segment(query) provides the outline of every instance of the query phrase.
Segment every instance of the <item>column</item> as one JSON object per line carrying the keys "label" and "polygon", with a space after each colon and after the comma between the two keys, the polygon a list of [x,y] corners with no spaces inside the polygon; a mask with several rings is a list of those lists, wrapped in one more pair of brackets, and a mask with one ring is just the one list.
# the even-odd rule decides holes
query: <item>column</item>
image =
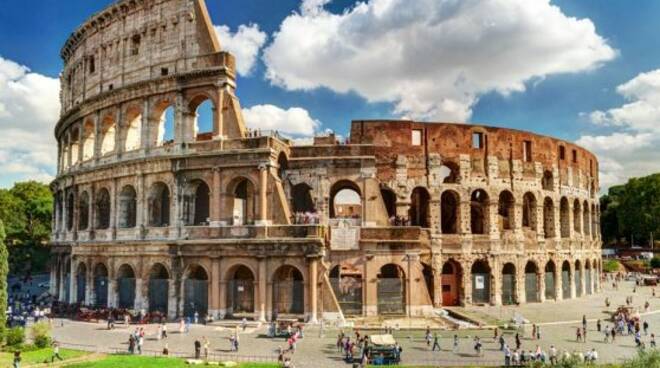
{"label": "column", "polygon": [[182,282],[176,276],[172,275],[168,282],[168,319],[175,319],[177,316],[177,299],[176,295],[177,289],[177,283]]}
{"label": "column", "polygon": [[317,323],[318,299],[318,258],[309,258],[309,269],[310,307],[311,307],[309,321],[311,323]]}
{"label": "column", "polygon": [[267,195],[268,173],[268,165],[264,164],[260,164],[259,167],[260,174],[259,187],[259,209],[258,220],[256,221],[256,225],[264,226],[268,225],[267,208]]}
{"label": "column", "polygon": [[575,276],[575,271],[574,262],[569,261],[570,275],[569,279],[570,285],[570,298],[572,299],[576,298]]}
{"label": "column", "polygon": [[85,304],[90,305],[92,305],[96,302],[93,300],[93,293],[94,273],[93,264],[89,263],[86,264],[87,268],[86,278],[85,291]]}
{"label": "column", "polygon": [[555,270],[554,274],[555,280],[555,301],[563,299],[563,287],[562,268],[562,264],[557,262],[555,262]]}
{"label": "column", "polygon": [[74,273],[75,267],[75,263],[76,263],[73,257],[71,259],[69,273],[69,280],[66,281],[69,282],[69,298],[68,302],[70,303],[74,303],[75,302],[76,294],[76,284],[75,271]]}
{"label": "column", "polygon": [[259,258],[258,273],[258,291],[259,299],[258,303],[259,321],[266,322],[267,298],[267,280],[266,259],[262,257],[263,258]]}
{"label": "column", "polygon": [[143,292],[143,281],[139,272],[136,276],[135,283],[135,295],[134,306],[136,310],[139,310],[145,307]]}
{"label": "column", "polygon": [[107,303],[109,308],[112,308],[116,306],[116,302],[115,298],[116,294],[116,281],[113,277],[112,279],[109,275],[107,282],[108,284],[107,290],[108,294],[107,299]]}
{"label": "column", "polygon": [[539,273],[538,279],[538,283],[539,301],[541,302],[545,302],[545,269],[539,266],[538,275]]}
{"label": "column", "polygon": [[[149,100],[147,97],[143,102],[142,114],[141,125],[141,130],[140,147],[147,153],[152,144],[151,139],[150,141],[151,131],[150,118],[151,114]],[[158,131],[158,127],[156,127],[156,132]]]}
{"label": "column", "polygon": [[215,318],[213,319],[218,318],[218,311],[220,307],[220,298],[219,294],[220,290],[220,258],[211,258],[212,265],[211,270],[211,303],[209,303],[209,314]]}
{"label": "column", "polygon": [[220,206],[221,196],[221,173],[219,167],[214,167],[212,170],[213,174],[213,178],[211,192],[210,215],[211,220],[209,225],[214,227],[221,226],[221,210]]}
{"label": "column", "polygon": [[463,306],[472,305],[472,284],[471,265],[470,261],[465,263],[461,264],[462,271],[462,278],[461,282],[464,287],[464,292],[462,300],[460,300],[460,305]]}
{"label": "column", "polygon": [[491,289],[491,303],[496,306],[502,306],[502,264],[498,261],[492,261],[491,264],[491,277],[493,286]]}
{"label": "column", "polygon": [[463,235],[471,233],[471,206],[469,198],[465,199],[465,196],[470,194],[464,194],[460,197],[464,199],[460,201],[459,217],[457,220],[458,222],[457,227],[459,234]]}

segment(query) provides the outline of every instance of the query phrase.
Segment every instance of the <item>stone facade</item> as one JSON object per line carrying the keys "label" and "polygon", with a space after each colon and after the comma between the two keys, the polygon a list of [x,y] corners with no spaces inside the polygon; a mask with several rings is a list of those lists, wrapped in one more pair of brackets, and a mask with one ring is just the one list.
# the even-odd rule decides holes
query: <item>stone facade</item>
{"label": "stone facade", "polygon": [[[220,318],[246,316],[261,320],[287,315],[312,321],[349,315],[428,315],[443,305],[526,303],[571,298],[600,289],[600,242],[597,161],[592,154],[570,143],[525,132],[474,125],[401,121],[353,121],[349,143],[339,144],[332,136],[315,138],[313,146],[296,146],[276,133],[250,132],[245,128],[236,92],[234,57],[220,49],[203,0],[121,0],[91,18],[70,36],[63,49],[62,113],[54,132],[59,145],[58,175],[51,186],[55,196],[51,290],[62,301],[165,312],[171,318],[197,312]],[[209,132],[200,132],[197,109],[206,101],[213,105]]]}

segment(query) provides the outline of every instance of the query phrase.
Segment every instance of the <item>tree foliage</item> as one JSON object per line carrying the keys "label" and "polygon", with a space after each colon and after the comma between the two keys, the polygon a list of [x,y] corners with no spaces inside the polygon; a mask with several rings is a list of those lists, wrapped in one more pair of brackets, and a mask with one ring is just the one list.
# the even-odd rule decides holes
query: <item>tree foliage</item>
{"label": "tree foliage", "polygon": [[4,242],[5,234],[4,226],[2,220],[0,220],[0,339],[4,334],[7,318],[6,314],[8,303],[8,284],[7,280],[8,272],[8,252]]}
{"label": "tree foliage", "polygon": [[6,234],[6,244],[9,251],[9,262],[12,268],[12,273],[29,271],[44,270],[48,257],[48,250],[46,246],[50,236],[53,204],[53,196],[47,185],[33,181],[16,183],[11,189],[0,189],[0,220],[4,222]]}
{"label": "tree foliage", "polygon": [[601,212],[601,226],[603,239],[606,243],[619,242],[628,242],[633,235],[636,244],[648,244],[652,235],[654,240],[659,240],[660,232],[660,173],[640,178],[632,178],[624,185],[611,187],[606,195],[602,196],[600,200]]}

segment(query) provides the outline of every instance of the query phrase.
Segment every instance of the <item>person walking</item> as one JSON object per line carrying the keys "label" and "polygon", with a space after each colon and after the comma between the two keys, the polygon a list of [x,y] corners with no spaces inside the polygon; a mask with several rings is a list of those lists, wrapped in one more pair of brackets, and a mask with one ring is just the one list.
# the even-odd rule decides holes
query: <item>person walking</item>
{"label": "person walking", "polygon": [[511,364],[511,352],[508,346],[505,346],[504,351],[504,363],[505,367],[509,367]]}
{"label": "person walking", "polygon": [[576,342],[581,342],[582,338],[582,332],[581,328],[578,327],[576,330]]}
{"label": "person walking", "polygon": [[515,337],[516,349],[516,350],[520,350],[521,346],[521,341],[519,333],[516,333]]}
{"label": "person walking", "polygon": [[500,351],[503,351],[505,346],[505,341],[503,335],[500,335],[499,337]]}
{"label": "person walking", "polygon": [[647,336],[648,336],[648,331],[649,325],[648,321],[644,321],[643,324],[644,335]]}
{"label": "person walking", "polygon": [[22,359],[21,356],[21,352],[19,351],[15,351],[13,357],[13,368],[20,368],[20,363]]}
{"label": "person walking", "polygon": [[195,358],[195,359],[199,360],[200,358],[201,348],[201,344],[199,340],[197,338],[194,342]]}
{"label": "person walking", "polygon": [[453,353],[458,353],[459,347],[459,343],[458,336],[455,334],[453,338]]}
{"label": "person walking", "polygon": [[[432,337],[430,329],[429,330],[428,326],[425,335],[425,340],[428,348],[429,347],[431,346],[431,342],[433,337]],[[437,339],[437,336],[436,337]]]}
{"label": "person walking", "polygon": [[144,336],[141,334],[140,334],[137,339],[137,342],[138,354],[140,354],[141,356],[143,347],[144,341]]}
{"label": "person walking", "polygon": [[161,329],[162,335],[162,339],[166,339],[167,337],[167,325],[168,324],[164,323],[162,325],[162,331]]}
{"label": "person walking", "polygon": [[437,332],[434,334],[433,341],[432,351],[435,351],[437,346],[438,351],[441,351],[441,348],[439,342],[439,337],[437,333]]}
{"label": "person walking", "polygon": [[61,361],[64,359],[60,356],[59,351],[59,344],[56,342],[54,342],[53,345],[53,349],[51,357],[51,363],[53,363],[55,359],[56,358]]}

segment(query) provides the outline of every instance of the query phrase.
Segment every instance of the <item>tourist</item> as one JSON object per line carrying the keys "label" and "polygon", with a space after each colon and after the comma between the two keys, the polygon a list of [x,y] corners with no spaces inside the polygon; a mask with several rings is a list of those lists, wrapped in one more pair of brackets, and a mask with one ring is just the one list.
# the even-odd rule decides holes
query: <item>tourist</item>
{"label": "tourist", "polygon": [[542,339],[541,338],[540,326],[537,326],[536,331],[536,339],[538,340]]}
{"label": "tourist", "polygon": [[133,334],[132,333],[129,337],[128,346],[128,350],[130,354],[134,354],[135,348],[135,338]]}
{"label": "tourist", "polygon": [[369,358],[367,353],[365,351],[362,356],[361,362],[360,364],[360,368],[367,368],[369,362]]}
{"label": "tourist", "polygon": [[438,332],[435,332],[433,338],[433,342],[432,351],[435,351],[437,346],[438,351],[441,351],[441,348],[439,342],[439,337],[437,333]]}
{"label": "tourist", "polygon": [[601,332],[601,321],[602,320],[598,319],[596,325],[598,333],[599,332]]}
{"label": "tourist", "polygon": [[201,348],[201,344],[199,340],[197,338],[194,342],[195,358],[196,359],[200,359]]}
{"label": "tourist", "polygon": [[641,335],[639,332],[635,333],[634,338],[637,347],[640,347],[642,342],[641,341]]}
{"label": "tourist", "polygon": [[168,356],[169,354],[169,350],[168,345],[166,342],[163,348],[163,351],[162,352],[164,356]]}
{"label": "tourist", "polygon": [[244,316],[241,322],[241,326],[243,331],[245,331],[247,327],[247,320]]}
{"label": "tourist", "polygon": [[194,324],[198,324],[199,322],[199,315],[198,311],[195,311],[194,314]]}
{"label": "tourist", "polygon": [[615,341],[616,332],[615,328],[612,328],[611,331],[611,342],[614,343]]}
{"label": "tourist", "polygon": [[656,347],[655,335],[652,332],[650,340],[650,346],[654,348]]}
{"label": "tourist", "polygon": [[553,365],[557,364],[558,363],[557,356],[557,350],[554,345],[551,345],[549,355],[550,364]]}
{"label": "tourist", "polygon": [[582,340],[582,332],[581,328],[578,327],[576,330],[576,342],[581,342]]}
{"label": "tourist", "polygon": [[536,331],[537,329],[536,324],[533,324],[532,327],[532,335],[531,337],[533,341],[536,337]]}
{"label": "tourist", "polygon": [[648,331],[649,325],[647,321],[644,321],[643,324],[644,335],[647,336],[648,336]]}
{"label": "tourist", "polygon": [[515,336],[516,350],[520,350],[521,344],[521,339],[519,333],[517,332]]}
{"label": "tourist", "polygon": [[205,360],[207,360],[208,362],[209,354],[209,349],[210,343],[207,337],[205,335],[203,338],[204,344],[203,342],[204,354]]}
{"label": "tourist", "polygon": [[512,355],[512,364],[515,366],[520,365],[521,363],[520,355],[518,351],[519,350],[515,350]]}
{"label": "tourist", "polygon": [[137,340],[137,342],[138,354],[142,355],[142,350],[144,342],[144,337],[141,333]]}
{"label": "tourist", "polygon": [[477,356],[481,356],[482,350],[482,344],[479,337],[475,337],[474,342],[474,348]]}
{"label": "tourist", "polygon": [[430,327],[428,326],[426,327],[425,338],[427,346],[431,346],[432,335],[431,334]]}
{"label": "tourist", "polygon": [[183,318],[182,317],[179,321],[179,333],[182,334],[185,332],[185,323]]}
{"label": "tourist", "polygon": [[336,344],[338,352],[341,352],[343,348],[343,342],[344,336],[343,331],[339,331],[341,332],[338,334]]}
{"label": "tourist", "polygon": [[161,329],[162,335],[162,337],[163,339],[167,338],[167,325],[168,324],[164,323],[162,325],[162,331]]}
{"label": "tourist", "polygon": [[21,352],[19,351],[15,351],[13,357],[13,368],[20,368],[20,363],[22,359],[21,356]]}
{"label": "tourist", "polygon": [[503,334],[499,336],[500,351],[504,350],[505,342],[503,335]]}
{"label": "tourist", "polygon": [[453,338],[453,351],[454,353],[458,353],[459,347],[459,343],[458,336],[455,334]]}
{"label": "tourist", "polygon": [[586,330],[587,324],[587,322],[586,315],[583,315],[582,322],[583,329]]}
{"label": "tourist", "polygon": [[508,346],[505,346],[504,351],[504,355],[505,361],[504,365],[507,367],[511,365],[511,352]]}
{"label": "tourist", "polygon": [[603,332],[604,334],[604,342],[607,343],[609,342],[610,333],[609,328],[609,326],[606,326]]}
{"label": "tourist", "polygon": [[54,342],[53,345],[53,349],[51,357],[51,363],[53,363],[55,359],[56,358],[61,361],[64,359],[60,356],[59,351],[59,344],[56,342]]}

